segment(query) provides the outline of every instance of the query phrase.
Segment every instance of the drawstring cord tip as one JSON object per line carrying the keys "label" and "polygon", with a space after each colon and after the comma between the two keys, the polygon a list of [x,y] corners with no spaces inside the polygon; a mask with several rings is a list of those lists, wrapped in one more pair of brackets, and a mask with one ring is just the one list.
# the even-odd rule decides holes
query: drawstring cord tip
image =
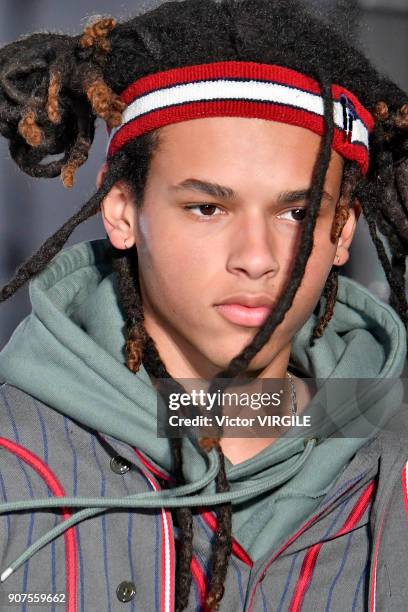
{"label": "drawstring cord tip", "polygon": [[0,582],[4,582],[12,573],[13,572],[13,568],[9,567],[1,574],[0,578]]}

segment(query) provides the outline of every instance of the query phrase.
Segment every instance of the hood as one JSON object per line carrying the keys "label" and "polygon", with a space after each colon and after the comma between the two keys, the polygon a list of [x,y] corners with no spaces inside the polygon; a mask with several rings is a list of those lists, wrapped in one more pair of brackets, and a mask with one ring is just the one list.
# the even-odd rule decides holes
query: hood
{"label": "hood", "polygon": [[[21,322],[0,355],[0,380],[21,389],[62,413],[91,428],[136,447],[151,458],[152,462],[169,473],[171,466],[168,439],[157,437],[157,394],[143,365],[136,376],[127,369],[124,356],[125,327],[110,257],[110,243],[106,238],[78,244],[58,254],[43,272],[30,283],[31,314]],[[183,439],[186,485],[171,490],[155,496],[132,496],[132,507],[160,506],[209,505],[229,501],[238,505],[290,480],[293,490],[298,476],[305,496],[316,501],[316,490],[324,492],[365,439],[331,440],[331,449],[323,443],[314,448],[317,440],[311,439],[305,445],[302,437],[280,438],[253,458],[234,466],[225,461],[232,490],[223,494],[215,493],[214,478],[220,466],[216,450],[207,455],[194,440]],[[406,334],[403,324],[393,309],[375,297],[359,284],[344,277],[339,277],[338,295],[333,318],[323,337],[310,348],[309,339],[317,319],[314,313],[293,339],[290,363],[305,376],[318,379],[339,378],[398,378],[403,370],[406,354]],[[98,513],[106,500],[101,499],[70,498],[71,505],[87,507],[82,513]],[[342,410],[340,427],[352,422],[355,414]],[[235,526],[245,527],[248,517],[243,508],[240,521]],[[58,500],[43,500],[45,508],[56,505]],[[80,512],[72,520],[84,520]],[[117,505],[126,505],[126,500],[117,500]],[[33,502],[21,502],[21,509],[26,505]],[[61,498],[60,507],[68,498]]]}
{"label": "hood", "polygon": [[[156,408],[157,394],[143,365],[135,376],[125,366],[125,325],[118,299],[117,283],[110,259],[110,243],[106,238],[78,244],[61,252],[40,275],[30,282],[29,290],[32,307],[32,313],[21,322],[0,354],[0,381],[13,385],[85,425],[131,444],[137,444],[164,469],[169,469],[167,440],[157,438]],[[290,362],[303,376],[317,379],[338,378],[398,378],[403,370],[406,354],[406,332],[403,324],[393,309],[356,282],[340,275],[334,315],[322,338],[310,348],[309,339],[318,318],[313,314],[293,339]]]}

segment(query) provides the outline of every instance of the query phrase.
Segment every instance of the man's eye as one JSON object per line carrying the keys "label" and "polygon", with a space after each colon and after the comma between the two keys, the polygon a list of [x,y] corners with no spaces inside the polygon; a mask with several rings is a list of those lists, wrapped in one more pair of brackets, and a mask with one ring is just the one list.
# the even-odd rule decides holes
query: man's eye
{"label": "man's eye", "polygon": [[295,208],[278,215],[278,218],[284,218],[292,221],[301,222],[305,219],[306,213],[307,208]]}
{"label": "man's eye", "polygon": [[[191,210],[194,215],[200,218],[209,217],[213,217],[218,216],[223,213],[222,209],[214,204],[198,204],[184,207],[190,211]],[[306,213],[306,208],[294,208],[279,215],[278,214],[278,218],[282,218],[300,223],[304,220]],[[218,211],[218,214],[214,214]]]}
{"label": "man's eye", "polygon": [[[192,211],[193,213],[195,215],[199,217],[209,217],[220,216],[218,215],[212,214],[218,209],[221,213],[221,209],[217,206],[213,204],[195,204],[197,205],[187,206],[185,208]],[[199,208],[199,212],[193,212],[193,211]]]}

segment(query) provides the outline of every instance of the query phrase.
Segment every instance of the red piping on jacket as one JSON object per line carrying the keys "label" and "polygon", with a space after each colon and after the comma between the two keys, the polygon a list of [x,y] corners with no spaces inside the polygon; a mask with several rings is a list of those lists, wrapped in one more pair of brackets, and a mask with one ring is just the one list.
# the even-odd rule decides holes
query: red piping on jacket
{"label": "red piping on jacket", "polygon": [[[300,612],[304,598],[312,580],[317,558],[324,543],[323,541],[310,548],[304,558],[297,583],[295,587],[293,596],[289,608],[289,612]],[[367,508],[373,496],[376,485],[376,481],[371,481],[365,488],[359,498],[343,525],[330,539],[338,537],[347,533],[357,525]]]}
{"label": "red piping on jacket", "polygon": [[402,481],[403,498],[407,521],[408,519],[408,462],[407,462],[402,470],[402,475],[401,473]]}
{"label": "red piping on jacket", "polygon": [[139,458],[140,460],[151,473],[160,478],[167,481],[172,481],[173,479],[168,475],[158,469],[145,458],[141,451],[133,447],[132,447],[135,453]]}
{"label": "red piping on jacket", "polygon": [[[194,554],[193,555],[190,569],[199,591],[200,597],[200,606],[203,610],[205,606],[206,588],[206,581],[204,572]],[[137,449],[133,447],[134,452],[139,458],[145,467],[153,474],[158,477],[168,481],[174,481],[174,479],[153,466],[147,458]],[[172,588],[172,593],[175,591]],[[159,486],[157,482],[157,486]],[[171,527],[171,520],[170,525]]]}
{"label": "red piping on jacket", "polygon": [[[375,612],[376,608],[376,593],[377,571],[379,548],[386,517],[389,507],[388,505],[381,518],[377,540],[375,548],[372,575],[370,585],[370,595],[369,608],[370,612]],[[401,472],[403,499],[406,515],[408,521],[408,471],[407,473],[408,465],[408,461],[404,466]]]}
{"label": "red piping on jacket", "polygon": [[[198,588],[200,595],[201,609],[205,610],[206,584],[206,580],[205,573],[194,554],[191,563],[191,571]],[[175,481],[172,477],[165,474],[151,464],[147,458],[138,449],[134,448],[133,449],[135,453],[146,467],[150,471],[156,476],[168,481]],[[236,540],[233,539],[232,546],[232,552],[239,558],[250,566],[254,565],[249,556]],[[210,511],[199,510],[201,515],[205,521],[213,531],[216,530],[217,520]]]}
{"label": "red piping on jacket", "polygon": [[[0,445],[14,454],[35,470],[44,481],[55,497],[65,497],[65,492],[63,487],[50,468],[37,456],[27,449],[10,440],[0,437]],[[64,536],[65,544],[67,603],[66,612],[77,612],[77,580],[78,576],[77,567],[77,546],[75,525],[65,531]],[[70,518],[73,514],[66,508],[62,508],[62,516],[64,520]]]}
{"label": "red piping on jacket", "polygon": [[[174,536],[170,512],[161,507],[162,529],[162,541],[164,541],[161,552],[161,575],[164,580],[161,590],[161,608],[162,612],[173,612],[174,608],[174,569],[175,565],[174,550]],[[155,478],[142,470],[145,476],[155,491],[162,490]],[[136,455],[142,460],[141,454],[137,449],[133,448]],[[142,463],[149,469],[146,460]]]}
{"label": "red piping on jacket", "polygon": [[376,544],[374,556],[373,569],[370,586],[369,603],[369,608],[370,612],[375,612],[376,608],[376,591],[377,571],[377,567],[379,551],[379,547],[383,529],[385,522],[385,518],[387,513],[386,510],[383,514],[380,525],[379,530],[378,536]]}
{"label": "red piping on jacket", "polygon": [[[287,540],[273,556],[268,562],[264,568],[261,576],[263,576],[268,568],[279,555],[287,548],[324,512],[331,506],[335,503],[335,499],[327,506],[322,507],[320,511],[315,515],[308,520],[300,529]],[[252,592],[248,609],[248,612],[251,612],[257,587],[260,582],[259,578]],[[355,481],[343,491],[343,495],[353,488]]]}
{"label": "red piping on jacket", "polygon": [[[252,568],[253,562],[251,558],[242,546],[233,538],[232,541],[232,553],[247,565]],[[218,519],[214,513],[210,511],[206,511],[200,508],[200,514],[206,523],[211,529],[214,533],[216,531],[218,524]]]}
{"label": "red piping on jacket", "polygon": [[[192,576],[197,587],[199,592],[200,608],[199,608],[201,612],[205,612],[206,608],[205,602],[207,589],[207,583],[205,573],[196,556],[194,554],[192,557],[190,568]],[[176,540],[176,546],[178,549],[181,543],[180,540]]]}

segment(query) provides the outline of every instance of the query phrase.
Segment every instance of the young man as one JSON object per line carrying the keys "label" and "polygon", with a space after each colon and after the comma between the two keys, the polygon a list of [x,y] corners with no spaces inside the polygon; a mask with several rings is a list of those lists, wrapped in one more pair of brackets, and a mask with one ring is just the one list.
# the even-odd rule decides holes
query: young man
{"label": "young man", "polygon": [[[4,300],[29,279],[33,312],[17,329],[0,356],[1,404],[0,548],[2,605],[17,604],[30,611],[44,598],[52,610],[62,601],[68,610],[182,610],[403,610],[406,597],[406,489],[407,433],[398,384],[364,397],[359,408],[330,397],[325,407],[335,428],[306,436],[168,440],[157,436],[157,390],[162,380],[203,379],[217,385],[218,378],[290,379],[292,395],[285,410],[316,415],[318,408],[303,379],[382,379],[400,377],[406,355],[406,301],[402,283],[406,225],[404,191],[394,185],[406,181],[407,96],[391,83],[381,79],[364,58],[296,4],[276,1],[196,2],[172,3],[120,25],[107,19],[90,26],[80,38],[37,34],[1,50],[3,129],[19,167],[37,176],[61,176],[68,185],[92,143],[94,116],[104,117],[111,130],[107,162],[98,175],[96,195],[27,262],[0,294]],[[337,271],[346,262],[360,212],[364,212],[391,285],[393,309]],[[75,226],[101,209],[108,239],[79,244],[58,254]],[[367,436],[363,423],[375,417],[384,430]],[[377,224],[390,243],[391,262],[377,235]],[[44,164],[47,154],[65,152],[63,160]],[[27,76],[38,65],[44,66],[36,81]],[[392,238],[389,217],[400,232]],[[16,53],[23,68],[14,68]]]}

